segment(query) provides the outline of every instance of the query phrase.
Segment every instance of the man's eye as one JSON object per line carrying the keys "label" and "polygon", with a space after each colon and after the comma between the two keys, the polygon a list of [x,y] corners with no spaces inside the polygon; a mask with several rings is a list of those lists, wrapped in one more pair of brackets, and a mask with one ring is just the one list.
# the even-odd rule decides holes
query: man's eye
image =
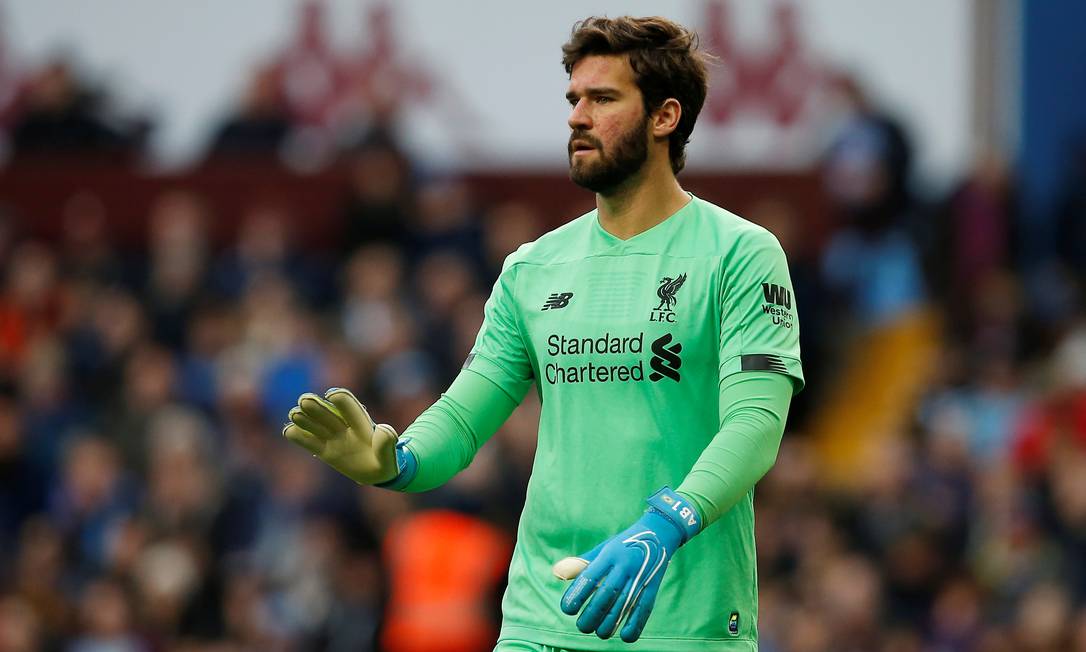
{"label": "man's eye", "polygon": [[607,96],[598,96],[594,99],[597,103],[602,104],[608,103],[612,101],[612,98]]}

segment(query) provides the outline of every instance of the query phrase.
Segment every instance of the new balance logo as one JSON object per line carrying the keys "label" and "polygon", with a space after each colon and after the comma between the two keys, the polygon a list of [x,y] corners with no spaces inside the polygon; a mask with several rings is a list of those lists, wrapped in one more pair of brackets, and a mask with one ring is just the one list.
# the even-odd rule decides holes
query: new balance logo
{"label": "new balance logo", "polygon": [[564,292],[562,293],[553,293],[548,297],[541,310],[544,311],[552,309],[559,309],[567,307],[570,300],[573,296],[573,292]]}
{"label": "new balance logo", "polygon": [[680,378],[678,370],[681,366],[681,359],[678,354],[682,352],[682,344],[677,342],[669,347],[672,340],[672,334],[666,334],[652,342],[651,349],[654,355],[650,360],[650,366],[653,371],[649,376],[650,381],[656,382],[666,377],[678,382]]}
{"label": "new balance logo", "polygon": [[792,306],[792,299],[791,292],[787,289],[776,284],[762,283],[762,288],[764,300],[768,303],[783,307],[790,310]]}

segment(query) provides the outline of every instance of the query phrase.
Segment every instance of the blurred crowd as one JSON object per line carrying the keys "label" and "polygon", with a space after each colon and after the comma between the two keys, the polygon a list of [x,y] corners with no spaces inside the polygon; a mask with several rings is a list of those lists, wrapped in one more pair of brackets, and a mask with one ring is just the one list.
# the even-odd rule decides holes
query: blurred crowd
{"label": "blurred crowd", "polygon": [[[972,170],[943,196],[923,196],[910,183],[911,139],[890,114],[871,104],[858,87],[845,88],[851,109],[822,161],[821,177],[836,214],[836,226],[814,266],[792,269],[804,338],[804,363],[816,378],[811,396],[799,398],[804,411],[817,410],[853,339],[906,318],[920,308],[938,314],[941,335],[933,373],[909,411],[901,432],[880,439],[846,485],[827,486],[813,442],[803,437],[801,423],[787,433],[776,466],[757,487],[757,538],[760,568],[762,649],[772,652],[990,652],[1015,651],[1048,652],[1086,650],[1086,348],[1083,174],[1081,152],[1071,162],[1056,216],[1044,216],[1021,202],[1013,169],[994,152],[979,157]],[[1055,224],[1057,242],[1037,245],[1041,224]],[[771,224],[781,237],[795,231],[776,218]]]}
{"label": "blurred crowd", "polygon": [[[205,161],[255,159],[275,161],[306,173],[333,164],[340,152],[361,145],[390,144],[397,117],[411,103],[426,102],[445,118],[465,125],[476,119],[460,97],[422,64],[403,54],[396,39],[392,5],[379,1],[365,8],[356,48],[339,48],[332,43],[327,5],[321,0],[299,0],[294,33],[282,49],[254,63],[231,107],[209,128],[202,152]],[[135,167],[153,161],[149,151],[158,116],[153,108],[120,96],[88,70],[72,52],[58,51],[41,63],[27,64],[6,51],[4,39],[0,39],[0,159],[21,163],[71,155]]]}
{"label": "blurred crowd", "polygon": [[[478,585],[476,622],[457,617],[472,636],[493,636],[493,615],[531,462],[538,407],[530,401],[464,474],[440,492],[416,498],[357,488],[280,438],[281,423],[301,392],[335,386],[353,388],[377,418],[404,428],[450,383],[473,343],[490,283],[508,252],[540,233],[532,208],[514,203],[478,209],[459,180],[445,177],[412,184],[392,166],[344,194],[339,251],[299,251],[291,232],[304,227],[280,206],[259,202],[239,216],[216,216],[201,196],[181,190],[159,196],[147,217],[148,239],[139,256],[120,253],[110,239],[102,206],[90,195],[69,202],[62,240],[48,243],[20,237],[18,217],[3,221],[0,251],[4,276],[0,312],[0,546],[6,563],[0,565],[0,650],[371,649],[377,626],[398,595],[387,590],[396,573],[430,572],[422,599],[465,601],[466,583],[442,595],[443,571],[382,557],[381,546],[425,556],[439,541],[444,555],[463,539],[464,551],[493,549],[489,568],[472,568],[475,552],[464,557],[461,572]],[[428,524],[452,530],[435,539],[400,522],[413,506],[456,510],[466,522]],[[236,241],[215,249],[207,233],[214,218],[239,220]],[[411,601],[385,635],[416,640]],[[357,169],[365,173],[375,161],[395,161],[395,153],[384,149],[358,154]],[[231,641],[230,646],[203,646],[206,641]]]}
{"label": "blurred crowd", "polygon": [[[419,174],[386,127],[395,106],[370,99],[364,138],[352,140],[335,241],[341,246],[316,251],[297,245],[303,225],[285,205],[263,200],[227,216],[192,190],[159,195],[146,217],[146,240],[135,254],[114,242],[104,205],[88,192],[67,201],[62,236],[53,242],[28,237],[23,227],[36,216],[5,212],[0,221],[0,652],[231,652],[245,650],[487,651],[496,633],[499,599],[534,451],[539,406],[533,393],[467,469],[439,491],[414,496],[355,486],[280,438],[280,424],[300,393],[338,385],[354,389],[378,419],[403,428],[432,403],[460,368],[481,322],[483,303],[505,256],[554,222],[523,201],[481,206],[460,179]],[[1086,652],[1086,232],[1086,145],[1070,163],[1056,215],[1042,216],[1021,203],[1014,171],[996,152],[985,154],[949,193],[916,191],[909,134],[854,83],[840,88],[845,108],[819,170],[833,213],[833,230],[815,256],[791,256],[808,389],[797,398],[777,464],[757,490],[762,649],[766,652]],[[824,482],[817,449],[804,431],[855,338],[927,308],[941,317],[938,365],[900,433],[893,433],[846,487]],[[63,63],[45,67],[4,122],[14,153],[101,155],[142,148],[140,123],[99,120],[95,101]],[[288,57],[256,73],[242,108],[212,133],[208,157],[279,156],[287,135],[325,120],[288,112],[282,93]],[[772,229],[790,252],[803,244],[803,207],[769,203],[750,217]],[[209,235],[216,220],[237,224],[236,236],[223,247]],[[1039,223],[1054,225],[1052,239],[1037,235]]]}

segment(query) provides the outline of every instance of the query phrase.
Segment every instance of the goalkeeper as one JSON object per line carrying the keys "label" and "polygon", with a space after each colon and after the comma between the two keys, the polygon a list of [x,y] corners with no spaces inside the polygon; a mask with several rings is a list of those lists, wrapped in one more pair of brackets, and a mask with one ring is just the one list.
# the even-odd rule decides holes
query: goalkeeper
{"label": "goalkeeper", "polygon": [[497,650],[757,650],[757,591],[752,488],[775,460],[791,397],[803,384],[792,292],[785,257],[775,238],[765,230],[684,191],[675,177],[684,165],[684,150],[707,92],[705,66],[693,33],[664,18],[592,18],[577,24],[562,54],[568,75],[570,178],[596,194],[597,209],[525,245],[509,256],[485,306],[484,323],[465,365],[448,390],[399,436],[389,425],[374,425],[362,405],[345,389],[302,395],[283,434],[357,482],[413,492],[436,488],[464,468],[535,384],[542,403],[536,456],[503,601],[503,622]]}

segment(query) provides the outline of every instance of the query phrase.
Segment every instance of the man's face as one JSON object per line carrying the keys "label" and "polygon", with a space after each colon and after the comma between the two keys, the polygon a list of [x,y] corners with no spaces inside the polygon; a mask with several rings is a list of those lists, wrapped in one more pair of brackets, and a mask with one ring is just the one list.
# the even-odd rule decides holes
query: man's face
{"label": "man's face", "polygon": [[615,55],[592,55],[584,58],[574,66],[566,95],[572,109],[568,122],[571,132],[568,146],[570,177],[575,183],[594,192],[607,195],[642,168],[648,156],[649,115],[645,112],[641,93],[636,85],[633,72],[625,56]]}

